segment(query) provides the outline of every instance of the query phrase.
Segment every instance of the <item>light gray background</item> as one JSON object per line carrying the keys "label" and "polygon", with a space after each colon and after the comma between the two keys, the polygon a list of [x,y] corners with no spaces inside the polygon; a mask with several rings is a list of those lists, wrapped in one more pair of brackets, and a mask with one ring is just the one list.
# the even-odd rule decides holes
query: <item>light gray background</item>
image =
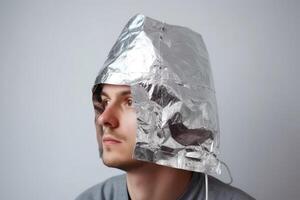
{"label": "light gray background", "polygon": [[[300,136],[300,97],[299,86],[300,30],[299,23],[300,1],[137,1],[50,1],[16,1],[9,0],[0,2],[0,88],[1,92],[0,141],[0,199],[11,200],[21,199],[32,200],[72,199],[86,188],[122,171],[106,168],[98,158],[90,91],[95,77],[121,30],[130,17],[139,12],[168,23],[187,26],[202,34],[210,54],[214,76],[219,109],[221,133],[221,158],[230,166],[234,179],[233,185],[239,187],[258,199],[271,200],[295,200],[300,198],[299,148]],[[226,181],[229,177],[225,174],[220,178]]]}

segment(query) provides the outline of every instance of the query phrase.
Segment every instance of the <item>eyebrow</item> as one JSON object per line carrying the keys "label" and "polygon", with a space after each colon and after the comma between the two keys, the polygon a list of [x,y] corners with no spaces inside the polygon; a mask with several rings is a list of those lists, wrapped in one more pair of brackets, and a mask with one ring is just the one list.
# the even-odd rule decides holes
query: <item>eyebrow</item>
{"label": "eyebrow", "polygon": [[[132,94],[131,93],[131,91],[129,90],[123,90],[125,91],[121,91],[116,94],[118,96],[124,96]],[[104,96],[110,98],[110,97],[106,92],[102,91],[100,94],[100,96]]]}

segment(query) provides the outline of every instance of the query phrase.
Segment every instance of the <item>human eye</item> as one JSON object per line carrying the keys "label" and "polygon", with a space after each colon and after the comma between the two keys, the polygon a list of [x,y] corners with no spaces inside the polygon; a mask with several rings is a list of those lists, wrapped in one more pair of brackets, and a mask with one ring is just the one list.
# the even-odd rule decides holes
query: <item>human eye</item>
{"label": "human eye", "polygon": [[105,111],[105,110],[109,102],[109,100],[107,99],[102,99],[98,101],[99,102],[94,103],[94,109],[97,115],[101,114],[100,115]]}
{"label": "human eye", "polygon": [[133,105],[133,99],[131,98],[127,98],[126,101],[126,105],[130,107],[134,106]]}
{"label": "human eye", "polygon": [[101,107],[103,111],[103,113],[105,109],[109,103],[109,99],[102,99],[100,105],[101,103]]}

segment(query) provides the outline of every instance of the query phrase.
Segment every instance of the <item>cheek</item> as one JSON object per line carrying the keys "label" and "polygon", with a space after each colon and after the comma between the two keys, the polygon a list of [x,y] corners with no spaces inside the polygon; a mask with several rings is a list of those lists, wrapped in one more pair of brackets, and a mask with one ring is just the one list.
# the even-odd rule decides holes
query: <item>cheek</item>
{"label": "cheek", "polygon": [[98,144],[101,145],[102,143],[102,128],[100,126],[96,125],[95,124],[96,128],[96,135]]}
{"label": "cheek", "polygon": [[126,134],[128,139],[133,143],[135,143],[136,134],[137,130],[137,123],[136,114],[134,113],[127,113],[124,117],[124,127],[125,131],[124,131]]}

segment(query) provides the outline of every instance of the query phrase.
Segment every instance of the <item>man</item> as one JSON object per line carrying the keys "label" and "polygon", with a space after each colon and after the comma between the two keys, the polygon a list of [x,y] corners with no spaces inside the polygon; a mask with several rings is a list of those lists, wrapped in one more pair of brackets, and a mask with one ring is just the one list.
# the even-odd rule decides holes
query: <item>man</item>
{"label": "man", "polygon": [[[186,76],[188,69],[183,73],[177,71],[177,64],[183,61],[182,57],[176,55],[183,55],[188,52],[187,58],[194,53],[189,49],[193,44],[189,38],[193,37],[197,43],[200,37],[189,30],[178,27],[172,27],[141,15],[137,15],[132,18],[124,29],[110,53],[103,69],[97,77],[93,91],[93,101],[95,112],[95,123],[100,155],[105,165],[123,170],[126,174],[114,177],[92,187],[81,194],[76,200],[99,199],[119,200],[126,199],[140,200],[157,199],[168,200],[179,199],[183,200],[188,199],[246,199],[254,199],[242,191],[203,173],[218,172],[219,162],[214,151],[218,146],[217,136],[218,132],[216,109],[211,76],[208,65],[203,63],[202,72],[193,61],[183,62],[179,67],[187,66],[191,71],[191,76]],[[194,96],[195,91],[200,91],[199,101]],[[197,46],[196,52],[204,52],[201,46]],[[193,73],[197,73],[201,76],[192,77]],[[179,44],[181,40],[185,40],[183,45]],[[169,46],[164,49],[164,42]],[[199,64],[198,55],[195,62]],[[188,85],[191,79],[193,85]],[[170,63],[177,59],[175,64]],[[178,50],[184,50],[178,54]],[[201,85],[201,91],[197,85]]]}

